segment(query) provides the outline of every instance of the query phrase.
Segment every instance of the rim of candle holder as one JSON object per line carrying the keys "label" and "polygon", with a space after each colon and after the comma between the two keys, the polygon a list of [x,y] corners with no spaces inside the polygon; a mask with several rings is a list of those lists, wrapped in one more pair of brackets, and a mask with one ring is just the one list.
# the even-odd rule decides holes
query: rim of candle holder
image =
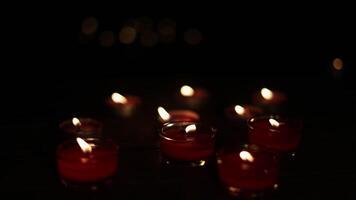
{"label": "rim of candle holder", "polygon": [[190,125],[196,125],[197,130],[199,130],[199,128],[203,128],[207,131],[203,131],[203,133],[197,131],[198,134],[208,134],[208,132],[211,133],[210,135],[213,140],[215,138],[217,133],[217,129],[214,127],[200,122],[182,121],[179,121],[175,122],[168,122],[162,125],[164,126],[161,128],[159,133],[160,137],[170,141],[180,142],[184,143],[185,142],[190,142],[195,140],[194,137],[186,137],[186,140],[180,140],[172,138],[163,134],[167,133],[166,129],[174,127],[176,125],[180,125],[181,128],[180,131],[184,131],[185,128]]}
{"label": "rim of candle holder", "polygon": [[[98,146],[105,146],[110,145],[115,151],[117,153],[119,149],[119,146],[114,140],[110,139],[105,139],[90,137],[92,138],[82,138],[84,141],[90,144],[95,142],[95,145]],[[61,157],[60,152],[66,145],[70,145],[72,144],[78,146],[79,150],[80,148],[80,147],[76,140],[77,139],[71,139],[63,142],[59,145],[58,146],[56,151],[57,157]],[[108,145],[103,145],[106,144]]]}
{"label": "rim of candle holder", "polygon": [[[248,120],[247,121],[247,125],[250,131],[256,129],[253,125],[254,122],[258,120],[269,119],[274,119],[276,120],[279,122],[283,122],[283,124],[281,125],[288,123],[288,127],[292,125],[292,127],[297,129],[298,130],[302,130],[303,126],[302,120],[298,118],[294,117],[290,117],[279,115],[262,115],[264,116],[259,116],[253,117]],[[267,128],[272,132],[279,132],[281,131],[277,128]],[[277,120],[281,120],[282,121],[279,121]]]}
{"label": "rim of candle holder", "polygon": [[192,120],[182,120],[184,121],[177,119],[170,119],[166,121],[165,121],[159,116],[158,115],[158,119],[162,124],[163,122],[163,125],[167,123],[184,122],[199,122],[200,120],[200,114],[192,110],[186,109],[177,109],[173,110],[167,111],[171,116],[177,115],[188,114],[191,119],[192,117]]}

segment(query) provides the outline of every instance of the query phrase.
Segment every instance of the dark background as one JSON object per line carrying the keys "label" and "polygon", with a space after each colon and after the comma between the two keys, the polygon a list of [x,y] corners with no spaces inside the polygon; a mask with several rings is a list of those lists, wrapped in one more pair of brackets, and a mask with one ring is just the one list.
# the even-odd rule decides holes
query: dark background
{"label": "dark background", "polygon": [[[191,178],[191,172],[172,171],[175,175],[160,169],[156,159],[158,150],[154,145],[154,134],[155,110],[158,105],[165,105],[175,109],[174,95],[183,83],[206,88],[212,94],[209,108],[204,112],[225,132],[223,110],[227,106],[241,102],[251,104],[252,94],[265,86],[282,91],[289,96],[287,114],[302,117],[305,127],[300,155],[292,171],[283,176],[284,185],[274,199],[355,199],[353,190],[355,178],[354,164],[355,139],[353,125],[355,108],[354,53],[355,41],[351,12],[338,6],[328,8],[308,7],[286,7],[274,10],[240,6],[225,8],[204,9],[204,4],[186,10],[180,9],[181,4],[168,6],[172,8],[151,10],[142,6],[121,6],[107,5],[103,8],[94,5],[62,10],[53,8],[41,10],[38,15],[26,14],[16,14],[8,21],[10,25],[6,32],[13,36],[8,39],[10,56],[6,56],[11,62],[3,63],[9,70],[8,80],[2,79],[2,141],[0,149],[2,172],[0,176],[1,191],[32,196],[42,199],[78,197],[78,193],[66,191],[59,183],[55,166],[55,149],[61,137],[57,127],[60,122],[74,116],[88,116],[100,119],[109,127],[108,136],[113,135],[111,126],[121,130],[127,130],[134,135],[114,136],[123,147],[121,160],[123,165],[119,175],[119,181],[115,188],[104,193],[86,195],[91,198],[128,199],[140,198],[207,199],[227,199],[215,179],[210,177],[213,172],[199,172],[196,179]],[[111,47],[99,46],[98,37],[101,31],[111,30],[116,34],[127,19],[148,16],[155,23],[164,18],[170,18],[177,23],[177,40],[171,44],[158,44],[153,47],[144,47],[137,41],[132,45],[122,45],[117,42]],[[114,91],[138,95],[145,101],[143,113],[130,121],[118,118],[104,104],[105,98]],[[87,16],[95,16],[99,22],[98,35],[84,43],[81,42],[80,26]],[[204,40],[198,45],[187,45],[183,38],[184,31],[193,27],[201,31]],[[342,58],[345,67],[337,73],[332,67],[333,58]],[[137,130],[137,124],[147,127],[149,131]],[[139,137],[142,132],[147,133],[148,141]],[[189,7],[190,3],[182,6]]]}

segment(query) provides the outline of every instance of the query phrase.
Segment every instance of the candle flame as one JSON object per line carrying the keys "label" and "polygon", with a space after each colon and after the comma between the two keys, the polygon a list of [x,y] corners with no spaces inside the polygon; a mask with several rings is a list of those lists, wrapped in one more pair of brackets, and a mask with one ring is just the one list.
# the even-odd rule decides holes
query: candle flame
{"label": "candle flame", "polygon": [[254,161],[254,157],[247,151],[241,151],[239,155],[242,160],[252,162]]}
{"label": "candle flame", "polygon": [[185,85],[181,87],[180,92],[182,95],[182,96],[189,97],[193,96],[194,94],[194,89],[191,87],[187,85]]}
{"label": "candle flame", "polygon": [[79,145],[81,149],[84,153],[88,153],[92,152],[92,148],[86,141],[81,138],[77,137],[76,140]]}
{"label": "candle flame", "polygon": [[81,126],[82,125],[79,119],[75,117],[72,119],[72,121],[73,125],[77,127]]}
{"label": "candle flame", "polygon": [[243,106],[237,105],[234,107],[235,112],[239,115],[243,115],[245,112],[245,108]]}
{"label": "candle flame", "polygon": [[195,124],[190,124],[192,125],[188,125],[185,129],[186,134],[187,133],[196,131],[196,129],[197,129]]}
{"label": "candle flame", "polygon": [[273,92],[267,88],[262,88],[261,90],[261,94],[263,98],[267,100],[271,100],[273,97]]}
{"label": "candle flame", "polygon": [[113,102],[117,103],[126,104],[128,100],[127,99],[127,98],[120,94],[115,92],[116,93],[113,93],[111,97],[113,101]]}
{"label": "candle flame", "polygon": [[164,121],[168,121],[170,118],[170,114],[162,107],[158,107],[157,111],[158,111],[160,118]]}
{"label": "candle flame", "polygon": [[269,122],[271,125],[271,126],[275,127],[279,127],[280,125],[280,123],[276,120],[272,118],[271,119],[270,117]]}

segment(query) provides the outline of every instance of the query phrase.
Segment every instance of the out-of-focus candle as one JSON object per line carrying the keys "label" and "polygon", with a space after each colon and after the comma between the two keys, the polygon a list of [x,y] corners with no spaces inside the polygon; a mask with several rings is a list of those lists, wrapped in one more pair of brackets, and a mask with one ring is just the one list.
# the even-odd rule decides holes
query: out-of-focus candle
{"label": "out-of-focus candle", "polygon": [[180,89],[177,98],[179,102],[187,105],[192,108],[198,108],[202,106],[207,101],[209,96],[208,92],[204,89],[200,88],[192,88],[191,86],[187,85],[183,85]]}
{"label": "out-of-focus candle", "polygon": [[94,119],[90,118],[78,118],[74,117],[74,118],[65,121],[60,124],[59,126],[62,131],[70,134],[74,137],[95,137],[99,136],[102,132],[102,123]]}
{"label": "out-of-focus candle", "polygon": [[167,111],[162,107],[158,107],[158,109],[157,109],[159,121],[162,123],[173,122],[196,122],[200,120],[200,116],[196,112],[189,110],[177,110]]}
{"label": "out-of-focus candle", "polygon": [[342,59],[340,58],[335,58],[334,60],[333,58],[332,65],[331,63],[332,67],[331,72],[333,77],[336,79],[341,79],[343,75],[344,71],[344,63]]}
{"label": "out-of-focus candle", "polygon": [[219,176],[222,183],[226,187],[230,194],[237,196],[244,196],[249,197],[253,195],[258,192],[262,192],[265,190],[272,189],[276,186],[278,177],[278,168],[277,161],[272,154],[267,153],[260,150],[256,146],[252,145],[245,145],[245,148],[240,148],[224,149],[218,153],[217,159]]}
{"label": "out-of-focus candle", "polygon": [[253,117],[258,116],[262,114],[262,109],[259,108],[251,105],[235,105],[227,108],[225,111],[226,116],[232,121],[241,120],[245,122],[249,119]]}
{"label": "out-of-focus candle", "polygon": [[63,143],[58,147],[57,156],[58,172],[63,182],[68,186],[72,186],[74,187],[88,185],[95,185],[95,184],[109,179],[114,176],[117,170],[118,150],[118,146],[110,140],[102,140],[90,138],[84,139],[80,138],[76,138],[76,140],[67,141]]}
{"label": "out-of-focus candle", "polygon": [[278,105],[283,103],[287,100],[287,96],[284,94],[278,91],[273,91],[267,88],[262,88],[259,93],[255,94],[254,97],[254,101],[259,104],[266,105]]}
{"label": "out-of-focus candle", "polygon": [[139,97],[133,96],[124,96],[116,92],[110,96],[110,97],[107,102],[108,102],[108,105],[114,109],[118,114],[124,117],[128,117],[132,116],[135,111],[136,108],[140,105],[141,101]]}
{"label": "out-of-focus candle", "polygon": [[248,121],[249,131],[249,139],[251,143],[256,144],[267,149],[280,152],[281,151],[291,151],[295,150],[300,142],[301,138],[301,122],[297,120],[294,120],[270,116],[272,117],[261,117],[253,118]]}

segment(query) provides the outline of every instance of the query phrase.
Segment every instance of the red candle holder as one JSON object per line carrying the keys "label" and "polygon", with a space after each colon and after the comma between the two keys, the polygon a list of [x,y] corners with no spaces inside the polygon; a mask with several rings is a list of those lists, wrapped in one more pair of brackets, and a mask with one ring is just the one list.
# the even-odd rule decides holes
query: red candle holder
{"label": "red candle holder", "polygon": [[249,132],[248,137],[249,135],[249,141],[252,143],[267,149],[268,150],[276,152],[287,152],[294,151],[300,143],[301,137],[301,130],[302,126],[300,120],[292,120],[279,117],[269,116],[267,117],[261,117],[253,118],[248,121]]}
{"label": "red candle holder", "polygon": [[207,102],[209,95],[207,91],[205,89],[201,88],[193,88],[187,85],[185,85],[181,87],[180,92],[181,93],[177,94],[177,100],[181,103],[187,105],[191,108],[199,108]]}
{"label": "red candle holder", "polygon": [[217,155],[218,172],[221,182],[230,194],[234,196],[249,197],[265,194],[270,191],[272,191],[278,187],[278,161],[273,155],[260,149],[254,145],[245,145],[240,148],[222,149]]}
{"label": "red candle holder", "polygon": [[167,112],[164,108],[160,107],[158,109],[158,118],[161,123],[174,122],[197,122],[201,119],[200,118],[199,114],[193,111],[189,110],[174,110]]}
{"label": "red candle holder", "polygon": [[102,123],[94,119],[90,118],[72,118],[71,120],[67,120],[61,123],[59,126],[62,131],[69,134],[73,137],[85,137],[83,138],[92,137],[97,137],[101,135],[102,131]]}
{"label": "red candle holder", "polygon": [[172,162],[191,165],[194,166],[204,166],[207,161],[214,155],[216,129],[200,124],[189,122],[175,122],[173,123],[166,123],[161,130],[160,135],[160,146],[161,152],[166,159],[168,163]]}
{"label": "red candle holder", "polygon": [[122,96],[121,94],[117,93],[113,93],[110,98],[107,99],[107,104],[119,115],[123,117],[128,117],[132,116],[137,108],[141,103],[141,99],[139,97],[135,96]]}
{"label": "red candle holder", "polygon": [[58,171],[62,181],[67,187],[81,189],[89,189],[94,190],[101,186],[107,185],[112,182],[112,177],[117,173],[118,159],[118,146],[113,142],[109,140],[101,140],[92,138],[80,139],[80,138],[76,140],[70,140],[63,143],[57,148],[57,157]]}

